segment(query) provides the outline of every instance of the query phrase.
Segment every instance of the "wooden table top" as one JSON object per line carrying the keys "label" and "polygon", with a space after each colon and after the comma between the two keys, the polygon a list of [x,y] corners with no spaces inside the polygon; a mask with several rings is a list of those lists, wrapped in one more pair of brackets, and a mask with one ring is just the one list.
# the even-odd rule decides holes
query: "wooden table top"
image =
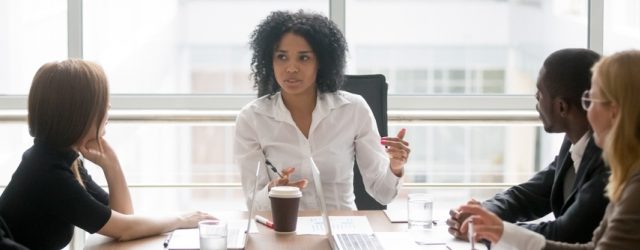
{"label": "wooden table top", "polygon": [[[249,234],[249,238],[245,249],[291,249],[320,250],[331,249],[328,239],[325,235],[297,235],[293,234],[287,235],[277,234],[271,229],[261,224],[256,223],[259,233],[255,233]],[[89,237],[85,245],[85,249],[93,250],[130,249],[161,249],[167,234],[153,236],[135,240],[123,242],[119,242],[105,236],[94,234]],[[330,211],[328,215],[335,216],[367,216],[370,224],[374,232],[402,232],[407,231],[407,223],[391,223],[386,216],[383,211]],[[227,220],[242,219],[246,219],[247,212],[226,212],[212,213],[218,218]],[[301,211],[298,216],[320,216],[319,211]],[[256,213],[270,219],[271,219],[271,213],[270,211]],[[448,249],[441,245],[440,248],[434,249]]]}

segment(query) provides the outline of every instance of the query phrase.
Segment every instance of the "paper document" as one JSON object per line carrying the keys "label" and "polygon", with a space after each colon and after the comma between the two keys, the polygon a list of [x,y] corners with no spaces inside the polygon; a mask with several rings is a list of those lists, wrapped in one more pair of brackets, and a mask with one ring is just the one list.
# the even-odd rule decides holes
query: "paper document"
{"label": "paper document", "polygon": [[167,249],[181,249],[185,250],[190,249],[200,249],[199,240],[199,234],[198,227],[194,229],[181,229],[175,230],[172,234],[171,238],[169,239],[169,243]]}
{"label": "paper document", "polygon": [[[411,236],[411,235],[405,232],[376,232],[375,234],[378,240],[384,249],[392,249],[413,250],[430,249],[427,247],[421,246],[416,243]],[[432,249],[445,249],[445,244],[444,244],[434,247],[441,247]]]}
{"label": "paper document", "polygon": [[407,209],[386,209],[388,210],[383,210],[390,222],[395,223],[406,223],[408,222],[407,213]]}
{"label": "paper document", "polygon": [[[185,250],[196,249],[200,249],[199,230],[197,227],[192,229],[178,229],[173,232],[168,245],[167,249]],[[227,221],[228,233],[235,229],[242,231],[238,233],[245,232],[247,224],[247,220],[233,220]],[[252,222],[250,233],[258,233],[257,227],[254,220]]]}
{"label": "paper document", "polygon": [[[448,227],[445,225],[439,225],[430,230],[410,230],[405,233],[410,236],[416,244],[420,246],[420,249],[438,249],[461,250],[467,250],[471,249],[471,245],[469,242],[456,239],[451,235],[447,231]],[[477,250],[486,250],[487,248],[482,244],[475,244]]]}
{"label": "paper document", "polygon": [[[449,242],[447,242],[447,247],[452,250],[467,250],[471,249],[471,245],[469,242],[458,240],[452,240]],[[476,243],[475,246],[475,250],[488,250],[488,249],[484,244],[480,243]]]}
{"label": "paper document", "polygon": [[[334,234],[345,233],[373,233],[373,231],[366,216],[329,216],[332,231]],[[311,217],[298,217],[296,233],[299,235],[326,235],[323,220],[321,216],[313,216]]]}
{"label": "paper document", "polygon": [[431,245],[444,245],[448,242],[452,242],[455,238],[447,232],[446,229],[442,231],[442,228],[435,228],[431,230],[410,230],[406,233],[411,236],[418,245],[426,246]]}

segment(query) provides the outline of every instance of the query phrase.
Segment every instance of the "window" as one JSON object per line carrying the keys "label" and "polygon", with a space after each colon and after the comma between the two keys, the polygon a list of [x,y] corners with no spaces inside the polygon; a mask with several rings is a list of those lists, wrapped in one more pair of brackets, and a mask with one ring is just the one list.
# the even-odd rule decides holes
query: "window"
{"label": "window", "polygon": [[[203,208],[212,208],[226,210],[237,208],[238,204],[242,204],[242,191],[236,186],[240,181],[240,176],[232,158],[234,127],[227,124],[124,123],[111,121],[106,128],[106,139],[117,153],[128,182],[137,193],[153,195],[133,199],[142,206],[151,209],[148,205],[141,204],[141,200],[183,200],[187,203],[206,204]],[[551,148],[546,152],[536,146],[538,126],[506,125],[431,125],[425,124],[403,125],[397,124],[389,127],[389,133],[394,134],[402,128],[408,128],[406,139],[411,143],[412,151],[405,173],[404,183],[516,183],[528,179],[535,170],[548,164],[557,152],[559,145],[552,142],[555,135],[545,134],[541,136]],[[26,124],[0,124],[0,155],[0,184],[6,185],[20,162],[22,154],[32,143]],[[97,183],[107,185],[100,167],[87,162],[87,167]],[[201,184],[221,184],[223,188],[197,187]],[[540,166],[535,158],[538,151],[545,156]],[[167,186],[171,190],[154,191],[156,186]],[[181,205],[166,205],[177,210]]]}
{"label": "window", "polygon": [[0,123],[0,142],[0,186],[8,184],[14,171],[17,167],[22,157],[24,151],[33,144],[33,139],[29,136],[27,124],[20,124]]}
{"label": "window", "polygon": [[640,49],[640,16],[637,14],[640,13],[640,1],[630,0],[621,0],[617,1],[604,1],[604,38],[603,42],[605,55],[609,55],[618,51],[632,49]]}
{"label": "window", "polygon": [[0,4],[0,95],[8,94],[12,95],[19,94],[27,94],[34,74],[39,67],[46,62],[67,58],[67,0],[35,0],[31,1],[13,0],[2,0]]}
{"label": "window", "polygon": [[[474,94],[531,94],[535,92],[535,80],[542,62],[547,55],[558,49],[569,47],[587,47],[587,1],[505,1],[475,0],[443,1],[393,1],[347,0],[346,5],[346,33],[350,48],[350,73],[357,74],[374,71],[389,72],[390,94]],[[423,76],[417,82],[406,72],[433,72],[433,77]]]}
{"label": "window", "polygon": [[[535,81],[542,62],[552,51],[568,47],[587,47],[587,0],[463,0],[447,1],[425,0],[345,0],[345,32],[349,48],[347,70],[348,74],[384,74],[389,84],[389,111],[397,113],[416,111],[517,111],[534,112]],[[83,0],[83,23],[71,23],[82,27],[83,58],[101,63],[109,78],[114,99],[112,113],[132,109],[137,111],[175,105],[179,111],[205,109],[216,112],[236,111],[255,93],[249,76],[250,66],[249,36],[256,24],[274,10],[311,10],[328,15],[330,0]],[[161,213],[195,209],[210,211],[236,209],[244,204],[239,175],[232,158],[233,122],[138,122],[111,121],[107,129],[107,138],[117,152],[130,185],[136,210],[145,213]],[[449,209],[468,197],[487,198],[508,184],[522,182],[553,159],[562,141],[562,134],[547,134],[531,119],[525,122],[487,122],[480,116],[461,122],[391,119],[388,134],[393,134],[403,127],[409,128],[407,139],[411,142],[412,154],[406,170],[405,187],[400,193],[428,190],[436,195],[436,209]],[[24,152],[32,143],[25,121],[12,118],[13,113],[3,113],[8,109],[26,110],[26,96],[35,71],[45,62],[68,58],[67,4],[77,1],[54,0],[0,0],[0,119],[0,165],[0,190],[8,183]],[[607,54],[640,45],[640,4],[633,0],[605,1],[604,49]],[[425,188],[432,183],[468,184],[487,183],[498,185],[489,189]],[[99,183],[106,184],[99,167],[89,164],[89,171]],[[168,104],[153,100],[166,94],[179,96]],[[239,94],[239,99],[226,99]],[[180,201],[167,204],[164,200]],[[518,106],[509,105],[513,99]]]}
{"label": "window", "polygon": [[258,23],[274,10],[288,10],[295,11],[302,9],[328,14],[328,2],[324,0],[295,1],[291,0],[248,1],[218,0],[141,0],[137,1],[119,0],[93,0],[84,2],[84,58],[98,62],[104,67],[110,79],[112,93],[117,94],[141,93],[148,94],[173,94],[208,93],[223,94],[254,93],[253,84],[249,79],[251,54],[248,45],[250,34]]}
{"label": "window", "polygon": [[[354,74],[380,73],[386,75],[392,100],[400,100],[411,95],[426,96],[527,94],[526,98],[531,100],[538,68],[549,52],[564,47],[584,47],[586,43],[586,10],[583,1],[372,1],[348,0],[346,4],[346,33],[350,48],[348,72]],[[279,9],[306,9],[326,14],[329,10],[328,1],[274,1],[174,0],[152,1],[97,0],[83,2],[83,54],[85,58],[102,64],[110,79],[112,91],[117,98],[121,94],[141,94],[116,109],[131,109],[132,103],[157,94],[183,94],[186,101],[195,100],[201,94],[242,94],[253,97],[249,71],[250,52],[247,45],[249,36],[255,25],[271,11]],[[547,160],[541,158],[555,153],[558,139],[544,139],[538,148],[534,145],[543,138],[555,138],[542,133],[537,125],[501,123],[491,125],[475,124],[410,124],[408,138],[412,143],[413,153],[407,171],[407,180],[414,183],[451,182],[467,183],[486,182],[496,183],[521,181]],[[130,184],[185,185],[191,183],[218,183],[237,184],[240,178],[232,160],[233,123],[123,123],[116,121],[110,123],[108,136],[120,154]],[[53,29],[52,38],[66,48],[66,1],[51,1],[44,3],[36,1],[3,1],[2,5],[12,8],[6,20],[20,19],[23,8],[43,10],[32,15],[40,18],[37,26],[21,23],[15,27],[25,27],[23,33]],[[3,124],[8,127],[6,138],[14,138],[5,146],[3,162],[6,166],[17,166],[21,153],[31,144],[25,124]],[[66,49],[45,48],[27,43],[27,47],[48,52],[33,54],[62,58]],[[5,92],[27,94],[29,81],[23,81]],[[8,52],[9,45],[33,39],[4,35],[11,43],[0,44]],[[47,59],[35,58],[33,68],[24,74],[32,77],[37,67]],[[7,21],[3,32],[10,35],[17,34],[12,22]],[[528,146],[514,147],[514,138],[525,138]],[[391,120],[390,134],[396,133],[402,124]],[[8,148],[15,141],[22,142],[20,147]],[[225,109],[238,110],[240,106]],[[185,109],[191,109],[188,102]]]}

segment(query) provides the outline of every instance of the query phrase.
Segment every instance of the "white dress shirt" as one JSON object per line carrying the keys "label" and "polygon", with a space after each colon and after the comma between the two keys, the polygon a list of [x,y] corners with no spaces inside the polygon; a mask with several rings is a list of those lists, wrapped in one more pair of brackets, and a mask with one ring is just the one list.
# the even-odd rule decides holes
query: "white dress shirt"
{"label": "white dress shirt", "polygon": [[332,93],[318,93],[316,105],[312,115],[312,121],[307,139],[295,124],[279,93],[270,97],[266,96],[257,99],[243,107],[236,120],[236,133],[234,147],[234,154],[236,162],[240,168],[243,188],[247,204],[253,192],[252,187],[255,180],[255,167],[260,160],[264,169],[260,171],[257,192],[254,205],[257,210],[270,210],[270,202],[267,189],[269,181],[278,176],[263,165],[266,158],[281,171],[289,166],[297,169],[289,178],[290,182],[305,178],[310,182],[302,191],[303,195],[300,202],[300,210],[320,210],[318,203],[308,158],[312,157],[319,170],[327,208],[334,210],[355,210],[353,187],[353,174],[354,158],[357,160],[367,192],[380,203],[387,204],[397,196],[400,179],[391,172],[388,157],[381,142],[374,116],[366,102],[361,96],[342,91]]}
{"label": "white dress shirt", "polygon": [[537,233],[525,228],[507,222],[503,222],[504,228],[502,236],[499,240],[491,249],[496,250],[540,250],[546,245],[546,241],[543,235]]}
{"label": "white dress shirt", "polygon": [[583,156],[587,146],[589,140],[591,136],[591,131],[587,131],[579,140],[579,141],[574,144],[571,145],[570,150],[571,154],[571,158],[573,162],[574,172],[577,173]]}

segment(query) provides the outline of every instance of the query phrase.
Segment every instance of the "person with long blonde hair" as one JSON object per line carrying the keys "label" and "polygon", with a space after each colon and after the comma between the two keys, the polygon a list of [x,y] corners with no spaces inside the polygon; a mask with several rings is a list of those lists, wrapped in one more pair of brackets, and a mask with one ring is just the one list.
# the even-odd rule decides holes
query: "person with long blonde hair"
{"label": "person with long blonde hair", "polygon": [[[214,218],[209,214],[197,212],[176,216],[151,218],[135,215],[129,191],[117,155],[104,137],[109,105],[109,90],[106,76],[99,64],[77,59],[46,63],[39,69],[34,77],[28,97],[28,118],[29,132],[34,138],[34,145],[24,153],[21,162],[0,198],[0,216],[5,219],[15,241],[31,249],[61,249],[71,241],[75,225],[90,233],[97,233],[120,240],[128,240],[167,232],[179,228],[194,228],[200,220]],[[109,188],[108,193],[95,183],[84,167],[83,159],[91,161],[102,169]]]}
{"label": "person with long blonde hair", "polygon": [[599,227],[594,231],[592,241],[586,244],[570,244],[546,240],[540,235],[503,222],[494,214],[484,209],[475,201],[460,207],[461,211],[473,214],[462,226],[462,230],[466,232],[471,221],[474,225],[474,240],[486,239],[496,244],[493,249],[619,249],[640,249],[640,200],[637,196],[640,191],[640,50],[628,50],[603,58],[594,66],[591,89],[584,93],[582,99],[583,108],[587,109],[589,122],[593,128],[597,146],[603,147],[603,155],[610,168],[611,172],[606,190],[606,195],[610,201]]}

